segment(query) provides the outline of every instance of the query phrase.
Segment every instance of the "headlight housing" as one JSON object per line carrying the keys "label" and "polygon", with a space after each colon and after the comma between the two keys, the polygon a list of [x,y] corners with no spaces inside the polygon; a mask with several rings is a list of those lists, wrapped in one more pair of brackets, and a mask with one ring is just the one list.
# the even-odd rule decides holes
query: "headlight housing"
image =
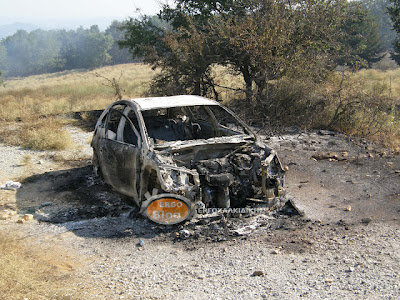
{"label": "headlight housing", "polygon": [[188,186],[199,186],[200,182],[198,173],[193,171],[182,168],[165,165],[160,168],[160,172],[162,179],[163,183],[165,186],[165,190],[171,192],[178,192],[183,186],[186,190]]}

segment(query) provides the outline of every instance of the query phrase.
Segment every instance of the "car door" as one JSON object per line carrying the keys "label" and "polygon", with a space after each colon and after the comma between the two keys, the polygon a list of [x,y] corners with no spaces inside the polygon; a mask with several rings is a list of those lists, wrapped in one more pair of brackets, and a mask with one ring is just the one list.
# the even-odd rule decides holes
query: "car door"
{"label": "car door", "polygon": [[113,187],[117,191],[132,198],[137,205],[139,205],[138,190],[140,179],[141,161],[141,147],[142,139],[139,132],[136,112],[130,106],[122,105],[116,105],[111,108],[106,118],[105,137],[99,141],[99,162],[105,181]]}

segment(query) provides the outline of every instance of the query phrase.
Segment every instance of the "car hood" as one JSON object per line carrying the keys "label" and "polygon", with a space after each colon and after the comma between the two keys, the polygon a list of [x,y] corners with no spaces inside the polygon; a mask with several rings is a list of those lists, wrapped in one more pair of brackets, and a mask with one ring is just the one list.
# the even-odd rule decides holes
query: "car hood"
{"label": "car hood", "polygon": [[236,155],[247,155],[251,157],[251,159],[255,158],[262,159],[269,155],[272,150],[263,144],[256,141],[249,136],[240,136],[236,137],[222,137],[205,140],[185,141],[180,141],[167,144],[169,145],[158,146],[155,150],[156,156],[160,163],[163,165],[182,167],[189,169],[195,169],[198,164],[205,161],[215,161],[229,159]]}

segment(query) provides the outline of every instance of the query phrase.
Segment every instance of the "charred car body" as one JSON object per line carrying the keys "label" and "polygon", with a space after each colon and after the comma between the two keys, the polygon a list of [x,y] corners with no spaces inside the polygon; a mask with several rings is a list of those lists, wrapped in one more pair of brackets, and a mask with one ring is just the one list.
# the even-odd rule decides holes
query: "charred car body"
{"label": "charred car body", "polygon": [[215,101],[196,96],[175,96],[124,100],[113,103],[102,113],[96,125],[91,145],[94,151],[93,162],[95,168],[114,189],[131,198],[144,214],[154,221],[165,224],[179,223],[193,216],[197,208],[212,207],[244,207],[247,201],[273,201],[284,195],[284,171],[275,151],[266,146],[250,128],[229,110]]}

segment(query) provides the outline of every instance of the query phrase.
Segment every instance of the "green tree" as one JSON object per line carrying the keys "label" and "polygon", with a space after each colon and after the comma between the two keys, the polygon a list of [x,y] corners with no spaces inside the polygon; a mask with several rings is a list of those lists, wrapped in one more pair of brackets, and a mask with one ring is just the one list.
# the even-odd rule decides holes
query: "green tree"
{"label": "green tree", "polygon": [[392,5],[388,7],[388,11],[390,15],[391,19],[393,23],[393,28],[395,32],[396,32],[398,36],[394,42],[394,51],[395,52],[391,53],[391,57],[399,64],[400,64],[400,41],[399,37],[400,33],[400,0],[390,0]]}
{"label": "green tree", "polygon": [[81,27],[76,30],[66,31],[61,31],[61,38],[62,44],[60,52],[61,56],[66,62],[65,69],[90,68],[94,68],[102,66],[108,63],[110,59],[108,52],[112,45],[113,41],[111,36],[99,30],[98,26],[94,25],[89,29],[85,29]]}
{"label": "green tree", "polygon": [[350,2],[348,6],[346,18],[341,28],[345,33],[340,40],[342,44],[346,45],[342,54],[339,58],[338,63],[342,65],[349,65],[353,67],[358,66],[372,66],[370,65],[382,59],[384,55],[384,46],[381,40],[379,30],[379,26],[376,22],[374,17],[365,9],[361,3],[357,2]]}
{"label": "green tree", "polygon": [[382,45],[385,51],[389,52],[393,50],[393,41],[395,40],[396,36],[395,32],[392,30],[393,24],[388,13],[387,9],[390,5],[390,0],[361,0],[362,5],[365,7],[374,18],[379,27],[380,37]]}
{"label": "green tree", "polygon": [[132,55],[130,54],[128,49],[120,47],[117,42],[124,38],[124,31],[123,27],[125,22],[121,22],[116,20],[106,29],[105,33],[113,37],[113,43],[111,47],[108,51],[108,53],[110,56],[110,64],[120,64],[129,63],[133,62]]}
{"label": "green tree", "polygon": [[61,44],[58,38],[58,32],[54,30],[47,31],[38,29],[29,33],[29,41],[31,48],[32,54],[31,52],[32,64],[30,67],[30,73],[33,74],[49,73],[58,71],[63,69],[65,62],[59,55]]}
{"label": "green tree", "polygon": [[133,57],[142,57],[146,63],[156,66],[164,54],[167,54],[168,50],[166,45],[165,38],[171,31],[169,27],[166,28],[161,25],[163,21],[160,17],[150,16],[143,16],[141,20],[131,18],[121,27],[124,31],[124,36],[122,40],[118,41],[118,44],[122,47],[128,48]]}
{"label": "green tree", "polygon": [[0,43],[0,67],[3,71],[5,76],[25,76],[60,71],[68,69],[87,68],[96,68],[110,63],[110,56],[108,53],[113,43],[113,39],[111,35],[104,32],[100,32],[98,26],[94,25],[88,29],[80,28],[68,31],[64,30],[35,30],[29,33],[23,30],[18,31],[15,34],[4,39]]}
{"label": "green tree", "polygon": [[7,51],[4,45],[0,43],[0,69],[5,70],[7,66]]}
{"label": "green tree", "polygon": [[19,30],[13,35],[3,40],[2,43],[3,47],[6,49],[7,55],[7,60],[5,68],[6,72],[6,76],[14,76],[23,75],[27,73],[26,67],[31,64],[30,54],[31,56],[28,33],[23,30]]}
{"label": "green tree", "polygon": [[247,99],[264,97],[269,82],[286,76],[306,76],[319,80],[326,74],[326,70],[334,68],[334,60],[343,46],[339,40],[342,33],[340,29],[346,16],[347,1],[341,0],[328,1],[320,0],[290,1],[286,0],[176,0],[173,7],[165,6],[158,17],[170,26],[157,26],[148,16],[140,20],[129,20],[125,26],[126,30],[125,40],[119,44],[129,48],[133,55],[143,55],[146,62],[162,68],[163,72],[155,81],[156,86],[171,86],[168,82],[180,85],[181,89],[196,94],[206,94],[215,91],[210,73],[211,66],[215,64],[225,65],[242,74],[244,80]]}
{"label": "green tree", "polygon": [[4,81],[1,75],[2,75],[2,73],[0,70],[0,86],[3,86],[4,85]]}
{"label": "green tree", "polygon": [[[2,41],[1,45],[3,50],[0,49],[0,62],[6,72],[6,76],[25,76],[35,74],[58,71],[62,68],[64,63],[59,55],[60,45],[61,45],[58,40],[56,31],[50,31],[36,30],[29,33],[23,30],[19,30],[13,35],[8,37]],[[1,53],[5,51],[6,55]]]}

